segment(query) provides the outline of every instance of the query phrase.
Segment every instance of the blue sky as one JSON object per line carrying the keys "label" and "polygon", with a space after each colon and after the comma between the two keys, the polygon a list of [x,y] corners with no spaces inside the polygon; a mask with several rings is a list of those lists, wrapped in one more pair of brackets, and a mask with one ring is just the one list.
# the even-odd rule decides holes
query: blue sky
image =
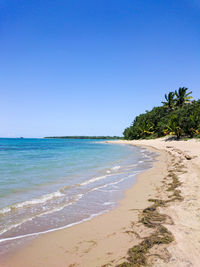
{"label": "blue sky", "polygon": [[78,0],[0,0],[0,88],[1,92],[0,103],[0,136],[11,137],[23,136],[28,137],[40,137],[52,135],[121,135],[125,127],[129,126],[135,116],[161,103],[166,92],[177,89],[181,86],[189,87],[193,92],[194,98],[199,98],[200,72],[200,4],[199,0]]}

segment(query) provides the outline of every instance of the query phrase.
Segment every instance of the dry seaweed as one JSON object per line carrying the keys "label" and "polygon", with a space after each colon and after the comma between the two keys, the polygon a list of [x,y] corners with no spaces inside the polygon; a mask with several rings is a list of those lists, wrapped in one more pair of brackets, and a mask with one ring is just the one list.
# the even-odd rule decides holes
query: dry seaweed
{"label": "dry seaweed", "polygon": [[172,179],[172,182],[168,184],[167,191],[171,191],[174,193],[168,197],[171,198],[167,200],[155,199],[149,199],[149,201],[155,203],[148,207],[143,210],[141,215],[140,222],[144,224],[147,228],[153,228],[156,230],[152,234],[144,238],[142,242],[134,246],[128,250],[128,256],[127,261],[116,266],[119,267],[135,267],[146,266],[149,255],[149,251],[153,246],[163,244],[168,244],[172,242],[174,238],[171,232],[164,226],[162,224],[167,223],[167,219],[172,219],[168,215],[159,213],[157,209],[159,207],[166,206],[167,203],[177,200],[182,200],[181,191],[176,188],[182,185],[174,171],[170,170],[168,176],[168,177]]}
{"label": "dry seaweed", "polygon": [[[135,267],[146,266],[148,262],[148,257],[157,255],[157,257],[162,258],[160,254],[150,254],[150,249],[157,245],[163,244],[167,244],[171,243],[174,239],[172,233],[162,224],[166,224],[170,222],[173,223],[171,217],[167,216],[169,215],[159,213],[158,207],[164,207],[170,202],[177,200],[181,201],[183,198],[181,195],[181,191],[177,188],[182,184],[177,177],[176,172],[183,172],[184,165],[180,164],[182,162],[175,163],[172,165],[176,168],[168,170],[168,178],[172,179],[170,183],[168,183],[168,187],[165,191],[173,193],[167,198],[170,198],[166,200],[158,199],[149,199],[150,202],[153,202],[153,204],[146,208],[142,210],[140,217],[140,222],[146,227],[154,229],[154,232],[148,236],[142,239],[142,240],[139,244],[134,246],[128,250],[128,254],[127,261],[126,261],[116,266],[119,267]],[[131,233],[135,234],[135,231],[127,231],[127,233]]]}
{"label": "dry seaweed", "polygon": [[171,243],[174,239],[172,233],[165,227],[161,225],[159,225],[154,233],[149,236],[144,238],[142,242],[138,245],[136,245],[130,249],[129,248],[128,255],[128,259],[127,257],[128,262],[120,263],[122,264],[117,265],[117,267],[126,267],[130,266],[134,267],[138,266],[146,266],[147,264],[147,254],[149,251],[154,245],[167,244]]}

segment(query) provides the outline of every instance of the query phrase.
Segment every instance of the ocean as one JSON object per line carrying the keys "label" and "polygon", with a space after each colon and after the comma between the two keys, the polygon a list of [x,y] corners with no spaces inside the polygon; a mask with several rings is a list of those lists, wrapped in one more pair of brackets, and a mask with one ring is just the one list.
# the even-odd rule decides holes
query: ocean
{"label": "ocean", "polygon": [[0,249],[1,253],[5,253],[16,246],[22,244],[27,239],[33,238],[37,235],[68,227],[81,222],[108,211],[116,207],[124,195],[125,190],[132,186],[136,181],[137,174],[152,167],[155,155],[156,154],[143,148],[132,146],[106,143],[102,140],[64,139],[22,139],[0,138]]}

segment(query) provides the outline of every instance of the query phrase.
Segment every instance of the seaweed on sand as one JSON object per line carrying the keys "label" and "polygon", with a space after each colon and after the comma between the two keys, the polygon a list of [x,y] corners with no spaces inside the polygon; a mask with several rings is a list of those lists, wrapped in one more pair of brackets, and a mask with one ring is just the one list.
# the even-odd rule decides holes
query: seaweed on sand
{"label": "seaweed on sand", "polygon": [[[125,262],[122,263],[116,266],[119,267],[135,267],[146,266],[148,263],[148,258],[151,256],[156,256],[162,259],[162,255],[156,254],[150,254],[150,249],[157,245],[163,244],[167,244],[171,243],[174,239],[173,234],[162,224],[173,223],[171,217],[165,214],[161,214],[158,210],[159,207],[164,207],[170,202],[177,200],[181,201],[183,198],[181,195],[181,191],[177,189],[182,183],[179,180],[175,172],[180,172],[184,173],[183,168],[182,161],[179,162],[174,164],[174,168],[169,170],[168,171],[168,178],[171,178],[171,182],[168,183],[168,187],[166,190],[167,193],[170,192],[172,193],[167,200],[157,199],[149,199],[150,202],[153,202],[153,204],[146,208],[142,210],[140,221],[144,226],[150,228],[154,229],[154,232],[149,235],[149,236],[142,238],[142,241],[128,250],[128,256]],[[175,160],[175,156],[172,159],[173,163]],[[162,183],[166,184],[166,180]]]}
{"label": "seaweed on sand", "polygon": [[[149,201],[154,203],[154,204],[146,208],[142,211],[140,222],[146,226],[146,227],[156,229],[153,233],[143,239],[139,244],[134,246],[128,250],[128,254],[127,261],[116,266],[119,267],[135,267],[146,266],[149,255],[150,256],[149,252],[152,247],[156,245],[164,244],[168,244],[172,242],[174,238],[172,234],[166,227],[161,224],[167,224],[167,219],[172,219],[168,215],[159,213],[157,209],[159,207],[166,206],[166,204],[175,200],[182,200],[181,191],[176,189],[182,184],[178,179],[177,175],[172,171],[170,171],[168,176],[172,178],[172,180],[167,189],[167,191],[171,191],[174,193],[168,197],[172,199],[168,200],[154,199],[149,199]],[[159,256],[161,255],[156,255]]]}
{"label": "seaweed on sand", "polygon": [[132,266],[133,267],[146,266],[147,264],[147,255],[149,251],[154,245],[167,244],[171,243],[174,239],[172,233],[165,227],[161,225],[158,226],[160,227],[157,227],[156,231],[149,236],[144,238],[142,242],[140,244],[136,245],[128,250],[128,259],[127,257],[128,262],[124,262],[116,266],[121,267],[128,267]]}

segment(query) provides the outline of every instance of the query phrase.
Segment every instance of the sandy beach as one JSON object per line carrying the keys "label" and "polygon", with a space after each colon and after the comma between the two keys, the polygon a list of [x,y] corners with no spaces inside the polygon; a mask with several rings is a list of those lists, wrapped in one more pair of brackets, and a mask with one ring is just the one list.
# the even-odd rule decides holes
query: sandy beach
{"label": "sandy beach", "polygon": [[[125,197],[114,210],[72,227],[39,236],[1,262],[0,266],[13,267],[67,266],[70,267],[81,266],[85,267],[116,266],[124,262],[130,265],[130,252],[128,256],[128,250],[148,239],[153,237],[158,239],[156,235],[160,229],[167,229],[167,242],[155,242],[145,253],[145,260],[148,265],[159,266],[199,266],[200,258],[200,218],[199,214],[200,206],[199,196],[200,184],[200,144],[199,140],[177,141],[162,139],[134,141],[115,141],[115,142],[145,147],[159,153],[153,168],[138,175],[136,184],[126,191]],[[153,219],[146,220],[147,209],[149,206],[153,211]]]}

